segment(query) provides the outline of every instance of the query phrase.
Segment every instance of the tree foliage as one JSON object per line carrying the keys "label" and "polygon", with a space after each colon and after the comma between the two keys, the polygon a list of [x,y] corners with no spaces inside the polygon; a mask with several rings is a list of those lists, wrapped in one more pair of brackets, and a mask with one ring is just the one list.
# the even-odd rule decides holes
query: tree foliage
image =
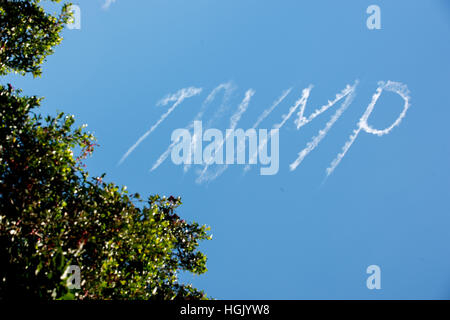
{"label": "tree foliage", "polygon": [[[53,15],[45,12],[40,4],[40,0],[28,0],[22,1],[0,0],[0,75],[4,75],[12,71],[22,74],[31,73],[35,76],[39,76],[42,72],[40,67],[46,56],[53,53],[53,47],[61,42],[60,32],[71,17],[69,10],[69,3],[63,6],[59,15]],[[50,0],[53,2],[60,2],[60,0]]]}
{"label": "tree foliage", "polygon": [[[205,294],[189,285],[179,283],[177,275],[180,270],[202,275],[206,270],[206,256],[198,250],[199,241],[209,239],[208,228],[197,223],[187,223],[175,213],[181,202],[179,198],[151,196],[144,200],[137,194],[129,194],[126,189],[104,181],[105,176],[90,178],[82,161],[93,152],[96,145],[94,137],[82,127],[74,127],[74,117],[61,113],[54,117],[43,117],[38,109],[43,99],[25,95],[9,86],[0,85],[0,299],[27,298],[54,299],[67,298],[90,299],[147,299],[206,298]],[[41,62],[59,40],[60,21],[44,13],[36,1],[24,1],[19,6],[31,11],[25,13],[1,1],[2,31],[1,73],[14,72],[39,74]],[[81,269],[82,286],[80,290],[69,289],[63,275],[69,265],[78,265]],[[36,22],[32,27],[32,36],[17,36],[27,29],[27,21]],[[47,26],[42,33],[37,30],[38,26]]]}

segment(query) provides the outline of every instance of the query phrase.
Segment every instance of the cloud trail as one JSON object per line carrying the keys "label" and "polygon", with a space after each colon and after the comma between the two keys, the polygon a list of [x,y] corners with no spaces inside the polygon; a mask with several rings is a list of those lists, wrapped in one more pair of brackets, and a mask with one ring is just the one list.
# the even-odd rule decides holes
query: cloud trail
{"label": "cloud trail", "polygon": [[292,88],[288,88],[290,89],[285,90],[279,98],[267,109],[263,112],[252,127],[253,129],[257,128],[262,121],[282,102],[292,90]]}
{"label": "cloud trail", "polygon": [[176,139],[178,140],[173,141],[166,150],[162,153],[158,159],[154,164],[150,170],[150,171],[154,171],[156,169],[164,162],[171,152],[174,146],[178,143],[180,139]]}
{"label": "cloud trail", "polygon": [[303,126],[307,124],[334,105],[350,93],[355,90],[355,86],[359,83],[358,82],[357,80],[354,86],[347,85],[345,89],[340,93],[336,95],[335,99],[331,101],[328,101],[328,103],[317,109],[307,118],[304,117],[304,113],[306,105],[306,103],[302,103],[300,107],[300,109],[298,113],[298,119],[295,120],[295,124],[297,125],[297,129],[299,129]]}
{"label": "cloud trail", "polygon": [[[353,131],[348,140],[343,146],[342,150],[332,162],[330,166],[326,169],[327,177],[332,174],[332,173],[339,164],[346,154],[354,142],[361,131],[362,130],[368,133],[380,136],[390,133],[392,129],[400,124],[410,106],[410,94],[407,86],[399,82],[387,81],[387,83],[379,82],[379,86],[374,94],[368,107],[358,123],[358,128]],[[385,90],[399,94],[404,99],[404,107],[398,118],[392,123],[392,125],[382,130],[374,129],[368,125],[367,121],[383,91]]]}
{"label": "cloud trail", "polygon": [[239,106],[237,111],[234,113],[230,119],[230,129],[234,130],[236,128],[237,124],[247,109],[249,105],[251,99],[255,92],[253,89],[246,90],[245,97]]}
{"label": "cloud trail", "polygon": [[[224,101],[222,104],[220,109],[222,109],[223,104],[227,101],[231,94],[234,88],[231,82],[226,82],[228,83],[223,83],[218,86],[212,90],[203,103],[199,111],[192,121],[184,128],[189,130],[193,128],[194,124],[194,121],[202,119],[203,116],[206,110],[207,106],[209,106],[216,96],[221,90],[225,90]],[[178,142],[178,140],[172,142],[168,147],[160,156],[149,171],[153,171],[157,169],[167,158],[170,154],[173,148]],[[186,173],[190,165],[184,165],[184,170]],[[191,151],[193,146],[195,147],[194,141],[191,145]],[[219,109],[216,113],[221,111]]]}
{"label": "cloud trail", "polygon": [[[282,116],[282,121],[279,123],[274,125],[272,129],[281,129],[284,125],[290,118],[292,115],[299,107],[304,109],[308,100],[310,94],[313,87],[313,85],[309,85],[308,87],[303,89],[302,92],[302,96],[295,102],[293,106],[291,106],[288,113]],[[268,137],[259,143],[258,153],[261,153],[268,143],[269,137]],[[250,169],[250,165],[246,165],[246,167],[244,167],[244,172],[249,170]]]}
{"label": "cloud trail", "polygon": [[189,126],[189,128],[193,128],[193,124],[195,120],[200,120],[205,112],[208,105],[209,106],[220,91],[223,90],[225,91],[223,101],[221,105],[219,110],[215,113],[213,117],[219,117],[221,114],[221,112],[224,112],[226,108],[225,105],[235,88],[231,82],[227,82],[219,85],[215,88],[210,93],[202,104],[201,110],[199,111],[192,121]]}
{"label": "cloud trail", "polygon": [[201,88],[190,87],[186,88],[180,89],[177,93],[170,95],[158,102],[158,105],[166,105],[171,102],[175,102],[174,103],[149,130],[142,135],[128,150],[122,157],[119,162],[118,165],[122,164],[126,159],[147,137],[149,135],[166,119],[169,114],[187,98],[200,94],[202,90]]}
{"label": "cloud trail", "polygon": [[[193,128],[195,120],[199,120],[203,115],[207,106],[213,101],[218,93],[222,90],[224,90],[224,96],[221,104],[218,110],[214,113],[212,118],[208,122],[204,129],[208,129],[214,121],[223,115],[227,109],[227,103],[230,98],[232,93],[235,89],[231,82],[227,82],[219,85],[209,94],[202,106],[203,112],[199,112],[198,116],[190,123],[189,130]],[[189,151],[191,152],[197,148],[197,142],[203,138],[198,136],[194,133],[193,138],[191,142],[191,148]],[[191,164],[185,164],[183,169],[186,173],[190,168]],[[191,157],[191,154],[188,155]]]}
{"label": "cloud trail", "polygon": [[110,9],[109,8],[112,4],[116,2],[116,0],[105,0],[104,5],[103,3],[102,8],[106,10],[106,9]]}
{"label": "cloud trail", "polygon": [[[230,120],[229,129],[231,129],[226,135],[225,139],[221,142],[220,148],[223,148],[223,145],[229,137],[231,133],[236,127],[243,114],[245,113],[249,105],[251,99],[255,92],[252,88],[246,91],[245,96],[235,113],[231,116]],[[210,165],[206,164],[200,173],[198,178],[196,180],[197,183],[201,183],[208,180],[212,181],[225,171],[228,165],[225,165],[221,168],[213,175],[205,176],[208,169]]]}
{"label": "cloud trail", "polygon": [[304,109],[308,100],[311,91],[313,87],[311,84],[310,86],[304,89],[303,89],[301,98],[298,99],[293,106],[290,107],[288,114],[283,115],[281,123],[275,125],[273,129],[280,129],[298,108],[300,107],[300,110]]}
{"label": "cloud trail", "polygon": [[[292,88],[288,88],[290,89],[285,90],[277,100],[268,108],[263,112],[257,120],[252,127],[252,129],[256,129],[259,125],[279,104],[289,95],[292,90]],[[254,153],[251,157],[249,163],[252,163],[251,159],[252,160],[256,160],[257,154],[258,153]],[[250,164],[247,164],[244,168],[244,172],[246,172],[251,168]],[[261,152],[262,148],[260,148],[262,147],[258,148],[258,152]],[[264,140],[263,144],[267,144],[267,140]]]}
{"label": "cloud trail", "polygon": [[308,142],[306,147],[298,153],[298,157],[294,162],[290,164],[290,172],[296,169],[310,152],[314,150],[329,131],[334,124],[353,101],[355,95],[355,91],[357,84],[356,82],[353,86],[347,86],[341,93],[337,95],[335,100],[331,101],[326,105],[318,109],[307,119],[303,117],[303,111],[302,109],[300,115],[298,124],[301,124],[297,127],[299,128],[313,119],[321,113],[325,111],[336,103],[343,98],[346,97],[344,101],[341,106],[327,123],[324,129],[320,130],[318,134],[309,142]]}

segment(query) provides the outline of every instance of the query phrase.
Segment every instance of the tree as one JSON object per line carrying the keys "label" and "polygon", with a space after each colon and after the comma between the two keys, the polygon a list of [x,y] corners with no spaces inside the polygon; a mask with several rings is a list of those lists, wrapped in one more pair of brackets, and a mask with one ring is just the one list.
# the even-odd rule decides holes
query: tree
{"label": "tree", "polygon": [[[60,32],[71,17],[69,10],[69,4],[65,4],[61,9],[61,13],[57,16],[47,13],[39,4],[41,0],[30,0],[20,1],[0,0],[0,75],[4,75],[11,71],[22,74],[31,73],[35,76],[39,76],[42,72],[40,67],[46,56],[53,53],[53,47],[61,42]],[[60,2],[60,0],[50,0],[53,2]]]}
{"label": "tree", "polygon": [[[175,213],[181,202],[179,198],[152,196],[143,201],[138,194],[129,194],[125,189],[104,181],[105,176],[90,178],[82,160],[91,155],[96,145],[94,137],[82,127],[74,127],[74,117],[61,113],[54,117],[44,117],[37,111],[43,99],[25,95],[9,86],[0,85],[0,299],[26,298],[55,299],[65,298],[90,299],[205,299],[205,294],[189,285],[178,283],[177,273],[182,270],[198,274],[206,273],[206,256],[198,250],[199,241],[209,239],[208,228],[197,223],[187,223]],[[38,2],[29,0],[19,4],[23,12],[5,2],[0,2],[1,47],[1,73],[13,72],[40,74],[40,64],[58,41],[61,21],[44,14]],[[69,265],[78,265],[81,269],[82,289],[69,289],[63,275]],[[36,22],[34,36],[26,37],[19,29],[28,27],[24,21]],[[47,26],[44,33],[37,32],[37,25]],[[50,26],[47,21],[59,26]],[[29,47],[35,48],[27,53]]]}

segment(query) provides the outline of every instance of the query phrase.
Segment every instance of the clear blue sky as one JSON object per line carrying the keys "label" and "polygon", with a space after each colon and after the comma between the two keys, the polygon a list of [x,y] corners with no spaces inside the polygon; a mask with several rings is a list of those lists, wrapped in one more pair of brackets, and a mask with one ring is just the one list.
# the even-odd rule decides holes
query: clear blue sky
{"label": "clear blue sky", "polygon": [[[216,0],[183,0],[117,1],[105,10],[102,0],[79,0],[82,13],[82,30],[65,30],[63,42],[45,64],[42,79],[14,76],[7,79],[27,93],[46,97],[42,111],[49,113],[61,110],[75,115],[79,124],[87,123],[98,139],[100,145],[89,162],[89,170],[96,175],[106,171],[108,179],[127,186],[132,192],[181,196],[184,203],[178,212],[182,216],[211,226],[214,239],[201,245],[208,257],[208,273],[199,277],[182,276],[215,298],[260,299],[383,299],[450,298],[450,142],[448,128],[450,113],[450,4],[444,0],[358,0],[346,1],[324,0]],[[300,96],[303,88],[314,85],[305,113],[309,114],[358,79],[357,96],[320,144],[294,172],[289,171],[289,165],[306,143],[324,127],[339,105],[332,108],[298,131],[292,117],[280,131],[280,170],[276,176],[261,176],[255,168],[243,175],[243,166],[232,166],[215,180],[202,184],[195,183],[197,165],[185,173],[168,159],[154,172],[148,171],[168,145],[172,131],[185,126],[196,114],[207,95],[219,84],[231,81],[236,88],[229,99],[229,110],[212,125],[222,130],[229,127],[229,119],[250,87],[256,92],[238,124],[239,128],[250,128],[261,113],[286,89],[293,88],[289,96],[261,124],[261,128],[271,128]],[[348,139],[368,105],[380,80],[398,81],[407,85],[411,93],[411,106],[401,124],[389,134],[380,137],[362,132],[332,175],[325,181],[326,169]],[[128,148],[166,112],[169,106],[157,106],[157,102],[168,94],[190,86],[202,88],[202,94],[184,101],[119,167],[118,162]],[[377,128],[389,126],[402,109],[402,98],[392,93],[383,93],[370,119],[370,124]],[[370,265],[381,266],[381,290],[367,290],[365,269]],[[366,8],[372,4],[380,5],[382,30],[368,30]],[[219,99],[212,103],[205,116],[206,121],[221,106]]]}

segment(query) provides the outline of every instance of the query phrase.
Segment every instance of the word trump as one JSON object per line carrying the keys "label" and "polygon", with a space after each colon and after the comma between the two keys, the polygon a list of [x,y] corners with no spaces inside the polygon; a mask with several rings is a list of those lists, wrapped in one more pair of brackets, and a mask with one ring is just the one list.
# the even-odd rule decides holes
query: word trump
{"label": "word trump", "polygon": [[[200,109],[193,118],[183,129],[178,129],[172,132],[171,143],[155,162],[149,171],[156,170],[170,155],[174,164],[179,165],[183,164],[185,173],[189,170],[192,164],[199,164],[204,167],[197,171],[198,176],[195,182],[200,183],[214,180],[218,177],[232,164],[245,164],[244,172],[248,171],[251,167],[259,162],[261,166],[260,175],[273,175],[277,173],[279,168],[279,132],[288,122],[293,120],[294,127],[299,130],[327,111],[335,109],[325,126],[298,152],[296,157],[292,158],[289,167],[290,171],[296,170],[309,154],[315,150],[340,118],[353,102],[359,81],[348,85],[325,104],[307,113],[307,104],[313,88],[312,84],[303,89],[295,101],[279,119],[274,121],[270,133],[265,129],[259,129],[262,122],[268,120],[272,112],[281,106],[287,96],[291,94],[292,88],[283,91],[279,97],[269,106],[263,109],[249,130],[237,129],[240,119],[245,116],[255,91],[249,88],[229,119],[228,129],[224,132],[211,128],[211,124],[221,118],[226,114],[229,99],[235,88],[231,83],[222,83],[211,91],[201,105]],[[360,134],[364,133],[379,136],[383,136],[388,134],[401,123],[410,106],[410,98],[407,86],[399,82],[388,81],[380,82],[370,102],[342,148],[326,170],[327,177],[336,169]],[[156,122],[125,152],[118,164],[122,164],[133,151],[177,108],[186,100],[202,93],[202,88],[188,87],[166,97],[159,101],[158,105],[169,106]],[[374,128],[370,124],[370,118],[380,97],[384,92],[391,92],[401,97],[404,103],[401,111],[396,119],[388,126],[383,129]],[[205,125],[208,129],[203,132],[203,125],[202,121],[208,108],[222,91],[223,95],[221,104],[215,109]],[[270,142],[270,156],[268,151]]]}
{"label": "word trump", "polygon": [[[257,164],[258,158],[261,165],[268,165],[268,167],[260,167],[260,175],[273,175],[277,173],[279,168],[279,129],[274,129],[270,130],[270,156],[268,153],[268,129],[260,129],[257,131],[253,128],[244,131],[243,129],[227,129],[224,136],[220,130],[213,128],[208,129],[203,133],[202,121],[195,120],[193,126],[194,128],[193,137],[188,129],[176,129],[172,134],[171,139],[174,144],[171,154],[172,162],[177,165],[183,164],[186,165],[195,164],[210,165],[215,164],[220,165],[225,164],[229,165],[236,164],[248,164],[252,165]],[[246,153],[246,142],[248,142],[249,149]],[[204,149],[203,142],[209,142]],[[224,143],[225,145],[225,159],[224,156]]]}

